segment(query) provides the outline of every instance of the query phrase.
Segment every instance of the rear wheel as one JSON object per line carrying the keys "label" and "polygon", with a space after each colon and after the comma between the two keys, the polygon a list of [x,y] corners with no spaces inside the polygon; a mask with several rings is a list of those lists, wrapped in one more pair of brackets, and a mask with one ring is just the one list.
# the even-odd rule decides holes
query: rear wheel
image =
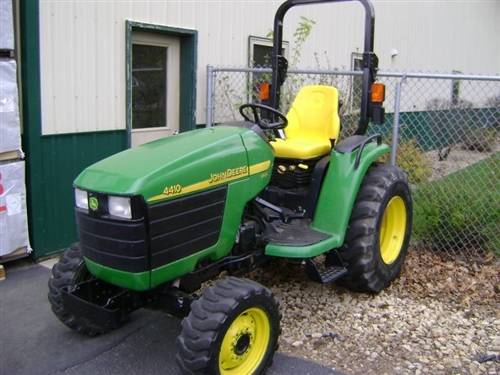
{"label": "rear wheel", "polygon": [[72,329],[90,336],[94,336],[108,332],[110,329],[104,328],[96,325],[87,319],[72,314],[65,309],[62,299],[62,290],[66,288],[71,291],[76,285],[93,277],[88,270],[83,259],[83,255],[78,243],[71,245],[69,249],[61,254],[60,259],[52,268],[52,276],[49,280],[48,284],[49,288],[48,298],[51,304],[53,313],[67,326]]}
{"label": "rear wheel", "polygon": [[392,282],[400,273],[405,259],[410,239],[412,223],[412,202],[411,195],[406,174],[398,167],[386,164],[374,163],[368,170],[360,188],[353,209],[347,231],[344,245],[338,253],[349,271],[345,276],[337,281],[341,284],[356,291],[378,293]]}
{"label": "rear wheel", "polygon": [[191,305],[191,314],[181,322],[183,329],[177,341],[178,351],[176,361],[183,374],[219,374],[223,375],[236,374],[240,375],[251,374],[262,374],[271,365],[274,352],[277,350],[281,316],[279,309],[279,303],[270,290],[250,280],[231,277],[227,280],[219,281],[212,287],[205,290],[201,298]]}

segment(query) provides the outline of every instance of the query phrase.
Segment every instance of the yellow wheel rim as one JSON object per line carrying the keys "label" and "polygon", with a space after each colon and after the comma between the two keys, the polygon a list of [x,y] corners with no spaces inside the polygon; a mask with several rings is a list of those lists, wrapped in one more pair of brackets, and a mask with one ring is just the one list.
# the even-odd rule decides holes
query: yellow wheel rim
{"label": "yellow wheel rim", "polygon": [[219,366],[221,375],[234,374],[243,375],[248,374],[252,374],[259,366],[269,344],[270,332],[271,331],[269,319],[266,313],[261,308],[250,308],[245,311],[234,320],[226,333],[221,346],[219,358]]}
{"label": "yellow wheel rim", "polygon": [[382,260],[387,264],[393,263],[397,258],[400,253],[404,240],[406,229],[406,208],[405,203],[401,197],[395,195],[389,202],[384,213],[381,225],[380,234],[380,249]]}

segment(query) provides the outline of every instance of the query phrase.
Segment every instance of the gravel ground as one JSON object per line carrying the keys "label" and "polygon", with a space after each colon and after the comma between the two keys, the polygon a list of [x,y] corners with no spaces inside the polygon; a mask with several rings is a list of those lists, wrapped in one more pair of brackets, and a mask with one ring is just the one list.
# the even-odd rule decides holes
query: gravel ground
{"label": "gravel ground", "polygon": [[496,263],[477,265],[466,264],[441,254],[412,249],[409,253],[402,274],[390,287],[377,295],[357,294],[334,284],[320,285],[308,280],[300,266],[283,260],[277,260],[252,273],[250,277],[273,290],[280,301],[283,312],[282,331],[279,351],[316,362],[348,374],[500,374],[500,358],[479,363],[480,359],[492,354],[500,355],[500,265]]}

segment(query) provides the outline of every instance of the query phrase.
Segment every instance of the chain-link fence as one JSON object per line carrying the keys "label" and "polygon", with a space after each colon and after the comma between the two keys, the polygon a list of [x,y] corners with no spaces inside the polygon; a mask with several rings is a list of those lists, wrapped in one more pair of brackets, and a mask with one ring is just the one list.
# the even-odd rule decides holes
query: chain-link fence
{"label": "chain-link fence", "polygon": [[[392,144],[392,154],[383,161],[398,164],[408,173],[414,196],[414,212],[413,241],[415,245],[435,250],[440,250],[476,261],[493,259],[500,260],[500,76],[477,76],[458,74],[436,74],[379,72],[379,81],[386,85],[385,124],[369,126],[369,134],[381,133],[387,143]],[[271,69],[247,68],[216,68],[209,66],[207,70],[207,125],[241,119],[238,109],[241,104],[261,101],[258,96],[260,84],[269,81]],[[352,71],[290,70],[281,94],[280,111],[287,113],[299,88],[313,84],[331,85],[338,89],[341,103],[339,111],[342,127],[341,138],[345,138],[356,129],[359,115],[359,104],[361,92],[361,73]]]}

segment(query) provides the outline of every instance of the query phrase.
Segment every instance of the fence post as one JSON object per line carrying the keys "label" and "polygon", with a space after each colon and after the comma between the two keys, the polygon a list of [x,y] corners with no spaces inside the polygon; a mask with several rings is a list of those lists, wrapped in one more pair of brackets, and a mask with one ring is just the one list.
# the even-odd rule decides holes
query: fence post
{"label": "fence post", "polygon": [[405,83],[406,77],[404,74],[401,81],[397,82],[396,85],[395,101],[394,108],[393,132],[392,138],[391,155],[391,162],[390,160],[391,165],[396,165],[397,149],[398,145],[399,129],[400,101],[401,97],[401,93],[402,83]]}
{"label": "fence post", "polygon": [[214,69],[213,65],[208,64],[206,72],[207,73],[206,92],[206,127],[211,127],[213,124],[213,108],[214,110],[213,103],[213,69]]}

